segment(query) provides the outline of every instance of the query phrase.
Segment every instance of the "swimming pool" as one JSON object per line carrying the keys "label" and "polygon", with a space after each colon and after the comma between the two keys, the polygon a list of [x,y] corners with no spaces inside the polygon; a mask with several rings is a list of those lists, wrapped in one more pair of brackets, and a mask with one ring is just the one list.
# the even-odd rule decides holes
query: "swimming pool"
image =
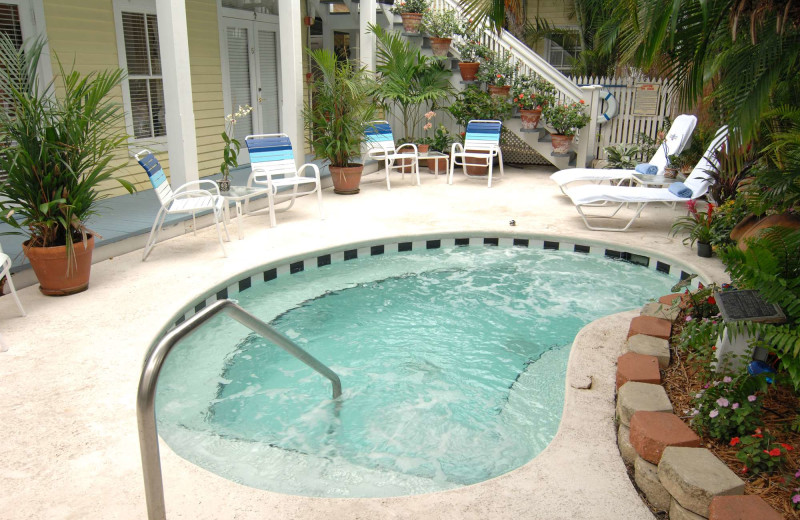
{"label": "swimming pool", "polygon": [[[285,264],[292,276],[278,276],[279,266],[242,279],[213,294],[225,298],[237,290],[241,305],[274,325],[340,374],[345,391],[340,409],[329,400],[327,384],[284,354],[222,318],[171,353],[160,379],[158,399],[159,431],[174,451],[201,466],[241,483],[274,491],[317,496],[390,496],[441,490],[489,479],[524,464],[546,447],[558,427],[569,344],[580,327],[600,316],[639,305],[652,295],[667,292],[676,279],[665,274],[670,265],[638,255],[601,248],[568,244],[570,252],[558,251],[559,243],[522,239],[503,239],[519,247],[454,247],[459,239],[399,242],[391,255],[382,244],[345,252],[316,256],[317,269],[305,269],[310,260]],[[500,240],[482,239],[476,245],[501,245]],[[649,271],[629,261],[653,266]],[[271,282],[253,285],[260,278]]]}

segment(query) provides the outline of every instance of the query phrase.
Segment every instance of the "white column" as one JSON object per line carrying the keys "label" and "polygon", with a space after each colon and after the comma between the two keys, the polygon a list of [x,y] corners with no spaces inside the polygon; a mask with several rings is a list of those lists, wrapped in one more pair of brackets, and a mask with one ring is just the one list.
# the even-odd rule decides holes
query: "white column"
{"label": "white column", "polygon": [[282,131],[290,137],[293,147],[295,161],[304,162],[304,138],[302,114],[304,85],[303,78],[302,15],[300,3],[296,0],[279,0],[279,9],[281,68],[280,72],[282,91],[281,119],[283,125]]}
{"label": "white column", "polygon": [[171,183],[174,187],[199,178],[195,126],[189,56],[188,35],[184,0],[156,0],[157,13],[166,115],[169,160]]}
{"label": "white column", "polygon": [[361,0],[360,4],[359,43],[359,55],[361,64],[371,71],[375,71],[375,54],[376,40],[375,36],[372,32],[368,32],[368,26],[376,23],[377,16],[376,11],[377,7],[376,0]]}

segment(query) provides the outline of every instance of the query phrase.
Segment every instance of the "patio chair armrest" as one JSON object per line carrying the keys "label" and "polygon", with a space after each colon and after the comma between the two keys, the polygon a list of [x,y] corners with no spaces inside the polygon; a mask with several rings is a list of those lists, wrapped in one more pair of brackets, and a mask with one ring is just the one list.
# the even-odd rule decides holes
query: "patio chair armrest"
{"label": "patio chair armrest", "polygon": [[[272,173],[266,169],[260,168],[253,168],[248,178],[247,185],[249,187],[251,187],[253,183],[256,176],[266,176],[267,180],[267,183],[272,184]],[[256,182],[263,183],[260,180]]]}
{"label": "patio chair armrest", "polygon": [[451,147],[451,157],[455,154],[459,154],[464,153],[464,148],[462,144],[460,143],[453,143]]}
{"label": "patio chair armrest", "polygon": [[[174,192],[174,197],[191,192],[207,192],[210,196],[212,191],[216,192],[216,196],[220,196],[219,187],[215,181],[204,179],[193,181],[189,181],[177,188]],[[209,189],[205,190],[199,187],[205,184],[210,185]]]}
{"label": "patio chair armrest", "polygon": [[[396,153],[400,153],[400,150],[406,147],[410,147],[413,149],[413,153],[418,156],[418,149],[416,144],[412,143],[406,143],[401,145],[396,148]],[[409,152],[405,152],[403,153],[407,153]]]}
{"label": "patio chair armrest", "polygon": [[320,172],[319,167],[315,164],[311,163],[307,163],[305,164],[304,164],[299,167],[297,173],[299,177],[301,173],[301,172],[307,168],[311,168],[314,172],[316,179],[319,180],[320,178]]}
{"label": "patio chair armrest", "polygon": [[186,190],[179,193],[175,192],[172,197],[165,201],[165,205],[170,202],[181,199],[188,198],[197,197],[201,196],[208,197],[215,199],[220,197],[219,193],[215,194],[208,190],[198,189],[193,190]]}

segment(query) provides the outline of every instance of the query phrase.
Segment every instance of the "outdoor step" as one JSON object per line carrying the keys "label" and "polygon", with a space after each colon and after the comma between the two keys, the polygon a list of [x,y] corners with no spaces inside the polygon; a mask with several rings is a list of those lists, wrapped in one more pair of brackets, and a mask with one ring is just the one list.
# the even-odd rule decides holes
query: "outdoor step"
{"label": "outdoor step", "polygon": [[630,325],[627,338],[637,334],[643,334],[669,340],[672,324],[671,321],[649,316],[639,316],[632,319]]}
{"label": "outdoor step", "polygon": [[634,469],[635,473],[634,478],[636,484],[644,494],[651,506],[660,511],[668,511],[670,508],[672,497],[660,482],[657,472],[658,470],[657,465],[651,463],[640,457],[636,457],[634,464]]}
{"label": "outdoor step", "polygon": [[672,497],[669,510],[669,520],[706,520],[706,517],[697,514],[683,507]]}
{"label": "outdoor step", "polygon": [[743,495],[745,483],[709,450],[704,448],[667,447],[664,451],[658,467],[658,475],[661,482],[679,504],[684,508],[703,517],[708,517],[711,502],[714,497],[720,495]]}
{"label": "outdoor step", "polygon": [[618,430],[618,445],[623,461],[628,464],[633,464],[637,456],[636,452],[630,442],[629,437],[630,429],[625,425],[620,423]]}
{"label": "outdoor step", "polygon": [[616,414],[621,424],[626,426],[630,426],[630,421],[633,415],[638,411],[652,411],[672,413],[673,409],[670,400],[662,386],[652,384],[636,382],[631,381],[626,383],[619,388],[617,398]]}
{"label": "outdoor step", "polygon": [[629,352],[619,357],[617,361],[616,386],[618,389],[627,382],[634,381],[653,384],[661,384],[661,379],[659,369],[659,363],[657,357]]}
{"label": "outdoor step", "polygon": [[650,302],[642,306],[641,315],[654,317],[668,320],[674,322],[678,316],[681,309],[677,306],[668,305],[658,302]]}
{"label": "outdoor step", "polygon": [[741,496],[718,496],[713,498],[710,507],[709,520],[750,520],[754,519],[763,520],[781,520],[785,517],[764,501],[761,497],[754,495],[743,495]]}
{"label": "outdoor step", "polygon": [[666,369],[670,361],[670,351],[669,342],[663,338],[659,338],[642,334],[637,334],[632,336],[627,340],[626,345],[628,351],[656,357],[660,369]]}
{"label": "outdoor step", "polygon": [[674,293],[667,295],[663,296],[658,299],[658,302],[667,305],[672,305],[679,302],[682,297],[682,293]]}
{"label": "outdoor step", "polygon": [[685,424],[682,420],[672,413],[637,411],[631,419],[630,428],[630,441],[639,456],[653,464],[658,464],[665,449],[670,446],[687,447],[701,447],[701,438]]}

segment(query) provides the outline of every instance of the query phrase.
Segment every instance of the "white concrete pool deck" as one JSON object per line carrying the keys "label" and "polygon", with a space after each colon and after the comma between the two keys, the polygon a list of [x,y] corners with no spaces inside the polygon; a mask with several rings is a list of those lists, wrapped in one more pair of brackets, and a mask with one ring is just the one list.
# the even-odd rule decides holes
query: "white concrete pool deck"
{"label": "white concrete pool deck", "polygon": [[[319,221],[314,197],[303,197],[290,212],[278,214],[278,227],[270,229],[266,213],[244,217],[244,240],[238,240],[232,225],[227,258],[223,258],[211,227],[158,244],[144,264],[139,250],[94,265],[89,291],[64,298],[44,297],[35,285],[18,291],[29,316],[20,318],[11,297],[0,297],[0,333],[9,350],[0,354],[0,519],[144,519],[146,515],[135,408],[136,392],[144,353],[167,320],[208,288],[261,264],[346,243],[403,235],[457,232],[515,232],[523,235],[547,235],[614,244],[680,261],[712,280],[728,281],[718,259],[701,259],[677,238],[667,236],[671,223],[683,210],[653,204],[627,233],[587,231],[571,203],[548,178],[551,169],[506,169],[506,177],[492,188],[459,175],[450,187],[443,176],[423,175],[421,188],[395,177],[389,192],[379,173],[366,178],[359,196],[337,196],[329,189],[324,192],[326,219]],[[379,499],[324,499],[290,496],[244,487],[216,476],[181,459],[161,443],[167,518],[208,519],[374,519],[381,518],[570,519],[653,519],[630,482],[616,446],[614,419],[614,370],[630,320],[639,310],[600,319],[581,331],[571,353],[563,418],[556,438],[541,455],[523,467],[490,481],[442,493]],[[580,390],[569,386],[591,375],[592,389]]]}

